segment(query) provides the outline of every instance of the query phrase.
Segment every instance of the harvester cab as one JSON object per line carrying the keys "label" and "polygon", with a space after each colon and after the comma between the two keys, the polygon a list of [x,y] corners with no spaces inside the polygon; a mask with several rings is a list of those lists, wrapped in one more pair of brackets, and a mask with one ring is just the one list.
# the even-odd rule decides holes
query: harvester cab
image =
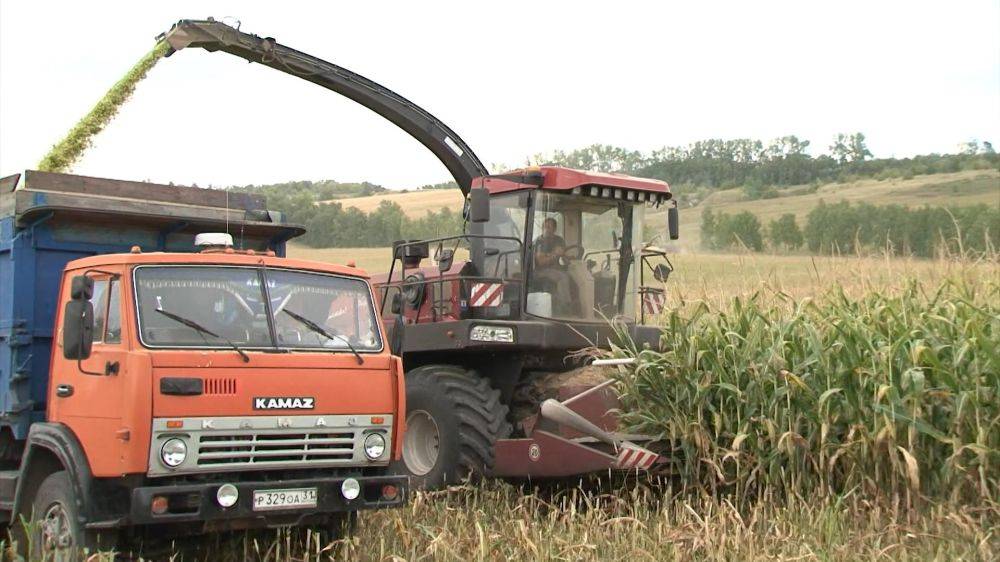
{"label": "harvester cab", "polygon": [[[210,19],[181,21],[160,37],[174,52],[191,47],[230,54],[296,76],[352,99],[400,127],[432,152],[450,172],[465,197],[466,231],[433,240],[404,240],[394,244],[390,272],[374,277],[393,352],[404,357],[408,410],[400,471],[410,475],[417,486],[434,487],[457,481],[471,473],[507,476],[560,477],[610,469],[648,468],[659,458],[634,444],[644,437],[619,434],[613,410],[619,406],[617,395],[599,367],[585,365],[581,348],[605,348],[624,334],[638,346],[658,346],[660,331],[652,322],[664,304],[663,284],[673,267],[656,240],[677,239],[677,209],[666,182],[545,165],[492,176],[468,145],[447,125],[406,98],[345,68]],[[667,208],[667,232],[658,235],[647,227],[647,213]]]}

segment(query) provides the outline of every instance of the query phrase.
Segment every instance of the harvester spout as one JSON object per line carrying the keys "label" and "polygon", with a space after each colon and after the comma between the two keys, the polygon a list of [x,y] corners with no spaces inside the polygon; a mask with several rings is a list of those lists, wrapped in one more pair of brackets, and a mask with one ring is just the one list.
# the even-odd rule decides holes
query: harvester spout
{"label": "harvester spout", "polygon": [[198,47],[211,52],[222,51],[251,62],[258,63],[311,82],[342,95],[370,109],[405,131],[431,151],[447,168],[464,194],[469,192],[473,178],[488,175],[488,171],[464,140],[445,124],[424,109],[382,85],[349,70],[313,56],[287,47],[268,37],[264,38],[243,32],[236,28],[212,19],[204,20],[182,20],[156,38],[171,46],[167,56],[177,51],[191,47]]}

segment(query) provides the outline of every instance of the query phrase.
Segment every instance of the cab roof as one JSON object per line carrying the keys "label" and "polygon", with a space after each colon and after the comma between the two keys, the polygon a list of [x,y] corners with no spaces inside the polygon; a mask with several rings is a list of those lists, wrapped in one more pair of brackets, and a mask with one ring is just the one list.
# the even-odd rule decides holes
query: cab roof
{"label": "cab roof", "polygon": [[166,265],[210,265],[263,266],[277,268],[304,270],[370,279],[370,275],[363,269],[346,265],[274,256],[259,252],[252,253],[230,252],[178,253],[156,252],[144,253],[104,254],[73,260],[67,264],[66,269],[73,270],[120,265],[126,266],[159,264]]}
{"label": "cab roof", "polygon": [[539,166],[515,170],[503,174],[481,177],[474,180],[473,187],[486,187],[492,194],[524,189],[541,189],[561,191],[570,191],[587,187],[606,187],[638,192],[653,194],[664,199],[670,199],[672,195],[668,184],[664,181],[618,174],[584,171],[558,166]]}

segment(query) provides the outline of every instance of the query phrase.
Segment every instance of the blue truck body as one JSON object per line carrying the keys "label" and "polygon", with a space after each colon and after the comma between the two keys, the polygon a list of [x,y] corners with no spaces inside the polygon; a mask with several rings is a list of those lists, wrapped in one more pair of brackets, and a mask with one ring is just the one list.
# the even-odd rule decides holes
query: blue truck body
{"label": "blue truck body", "polygon": [[304,232],[302,228],[284,223],[282,215],[267,210],[264,197],[215,190],[106,179],[33,171],[0,179],[0,449],[25,438],[32,423],[44,420],[55,315],[62,272],[68,261],[100,254],[129,252],[136,245],[144,251],[192,252],[195,233],[230,231],[238,248],[273,251],[280,256],[285,254],[285,241]]}

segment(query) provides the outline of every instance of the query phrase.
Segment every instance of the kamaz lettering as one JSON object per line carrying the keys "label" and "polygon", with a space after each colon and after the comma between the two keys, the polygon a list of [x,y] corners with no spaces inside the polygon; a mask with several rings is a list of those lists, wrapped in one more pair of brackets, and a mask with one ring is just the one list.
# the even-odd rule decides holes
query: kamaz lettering
{"label": "kamaz lettering", "polygon": [[272,409],[313,409],[315,401],[313,397],[254,397],[253,406],[255,410]]}

